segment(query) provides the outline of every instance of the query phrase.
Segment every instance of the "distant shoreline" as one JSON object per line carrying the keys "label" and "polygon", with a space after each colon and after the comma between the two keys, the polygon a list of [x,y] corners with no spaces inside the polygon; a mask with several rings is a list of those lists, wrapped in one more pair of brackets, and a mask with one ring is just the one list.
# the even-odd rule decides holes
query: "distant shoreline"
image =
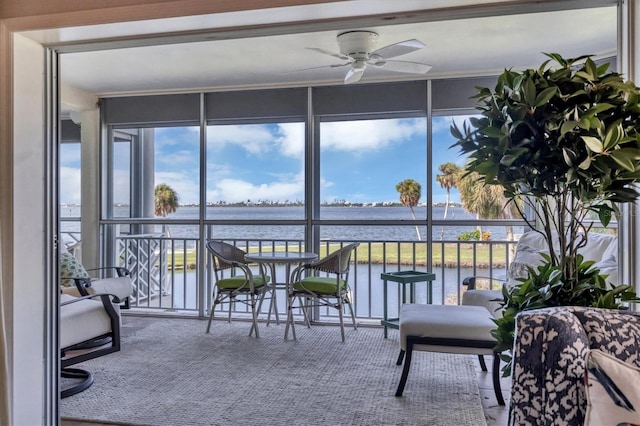
{"label": "distant shoreline", "polygon": [[[205,207],[218,207],[222,208],[229,207],[249,207],[247,208],[262,207],[268,208],[277,207],[304,207],[304,204],[294,203],[283,203],[275,202],[271,203],[265,202],[250,203],[242,202],[240,203],[208,204]],[[398,202],[372,202],[370,203],[331,203],[321,204],[320,207],[342,207],[346,208],[361,207],[407,207]],[[80,208],[81,204],[60,204],[61,208]],[[177,208],[184,207],[192,208],[201,206],[198,204],[180,204]],[[433,203],[430,207],[446,207],[446,203]],[[462,209],[462,205],[458,203],[450,203],[449,208],[457,207]],[[114,204],[114,207],[129,207],[129,204]],[[413,207],[428,207],[424,202]]]}

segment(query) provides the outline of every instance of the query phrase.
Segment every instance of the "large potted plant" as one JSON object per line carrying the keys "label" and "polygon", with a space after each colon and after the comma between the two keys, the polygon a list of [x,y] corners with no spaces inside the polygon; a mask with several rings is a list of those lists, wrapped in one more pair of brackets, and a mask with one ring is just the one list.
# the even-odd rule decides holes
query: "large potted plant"
{"label": "large potted plant", "polygon": [[[503,353],[503,359],[509,362],[514,337],[515,317],[519,311],[549,306],[578,305],[618,308],[636,296],[631,285],[608,286],[593,262],[585,262],[578,252],[586,243],[594,218],[606,228],[612,216],[618,213],[618,204],[634,202],[640,195],[635,185],[640,179],[640,89],[631,82],[625,82],[618,73],[608,72],[608,64],[597,65],[589,56],[567,59],[557,54],[546,54],[550,58],[537,69],[528,69],[521,72],[506,70],[499,77],[494,90],[479,87],[476,97],[481,117],[471,119],[460,128],[454,124],[451,131],[461,152],[468,155],[467,173],[475,172],[485,184],[502,186],[507,201],[513,205],[532,228],[543,234],[548,245],[548,253],[543,264],[537,268],[529,268],[529,276],[513,287],[503,288],[504,317],[496,320],[497,328],[493,333],[498,341],[497,350]],[[511,370],[508,362],[506,372]]]}

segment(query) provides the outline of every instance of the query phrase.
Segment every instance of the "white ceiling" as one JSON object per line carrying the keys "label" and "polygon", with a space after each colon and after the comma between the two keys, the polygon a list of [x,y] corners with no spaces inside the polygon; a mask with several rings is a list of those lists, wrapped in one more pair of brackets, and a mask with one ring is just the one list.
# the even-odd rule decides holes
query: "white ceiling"
{"label": "white ceiling", "polygon": [[252,87],[274,87],[341,83],[348,68],[323,68],[309,71],[291,72],[300,69],[341,63],[343,61],[306,49],[313,46],[338,53],[336,35],[347,30],[364,29],[380,33],[378,47],[414,38],[425,43],[427,48],[396,58],[402,60],[428,63],[434,67],[425,75],[409,75],[368,67],[360,83],[395,80],[494,74],[508,68],[537,67],[545,58],[541,52],[556,52],[568,57],[590,54],[607,57],[615,55],[617,44],[617,8],[612,6],[573,10],[527,13],[519,12],[540,10],[540,2],[493,2],[490,7],[477,0],[443,1],[401,1],[359,0],[316,5],[106,25],[100,25],[23,33],[28,37],[66,52],[61,55],[61,82],[102,96],[138,93],[208,90],[223,90]]}

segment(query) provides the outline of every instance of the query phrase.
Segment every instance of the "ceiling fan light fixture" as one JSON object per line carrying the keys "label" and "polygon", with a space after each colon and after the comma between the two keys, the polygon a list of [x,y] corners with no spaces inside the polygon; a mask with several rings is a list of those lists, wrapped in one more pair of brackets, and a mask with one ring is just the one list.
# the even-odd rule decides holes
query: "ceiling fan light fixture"
{"label": "ceiling fan light fixture", "polygon": [[364,55],[368,56],[368,54],[374,50],[377,44],[379,36],[377,33],[370,31],[350,31],[339,34],[337,37],[337,41],[340,49],[340,53],[347,56]]}

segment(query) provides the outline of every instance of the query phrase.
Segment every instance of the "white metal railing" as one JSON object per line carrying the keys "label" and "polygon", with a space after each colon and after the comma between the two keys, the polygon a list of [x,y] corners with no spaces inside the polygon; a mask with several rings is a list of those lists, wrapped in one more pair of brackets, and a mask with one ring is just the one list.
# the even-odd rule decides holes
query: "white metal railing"
{"label": "white metal railing", "polygon": [[[352,291],[353,304],[358,320],[375,322],[382,318],[384,307],[381,273],[405,270],[430,271],[435,273],[436,279],[432,284],[433,304],[457,304],[461,300],[462,280],[468,275],[477,275],[504,278],[506,268],[511,260],[516,241],[439,241],[431,243],[431,261],[427,263],[427,243],[415,241],[332,241],[322,241],[319,255],[323,256],[343,245],[352,242],[361,243],[354,253],[349,281]],[[136,309],[188,312],[198,312],[202,303],[206,313],[210,308],[213,285],[213,275],[208,254],[204,257],[207,261],[202,266],[200,252],[203,248],[198,238],[175,238],[150,234],[144,235],[121,236],[116,238],[119,249],[119,262],[130,269],[134,278],[135,291],[131,306]],[[224,239],[246,251],[305,250],[304,242],[297,240]],[[391,316],[399,309],[401,298],[400,288],[389,285],[387,305]],[[324,308],[317,313],[316,321],[333,321],[337,316],[335,310]],[[419,303],[426,303],[427,285],[417,284],[415,288],[415,300]],[[285,267],[277,264],[274,271],[278,282],[284,282]],[[285,293],[278,296],[278,311],[284,315],[286,308]],[[237,305],[235,312],[242,314],[247,312],[245,305]],[[262,313],[267,314],[268,304],[264,304]]]}

